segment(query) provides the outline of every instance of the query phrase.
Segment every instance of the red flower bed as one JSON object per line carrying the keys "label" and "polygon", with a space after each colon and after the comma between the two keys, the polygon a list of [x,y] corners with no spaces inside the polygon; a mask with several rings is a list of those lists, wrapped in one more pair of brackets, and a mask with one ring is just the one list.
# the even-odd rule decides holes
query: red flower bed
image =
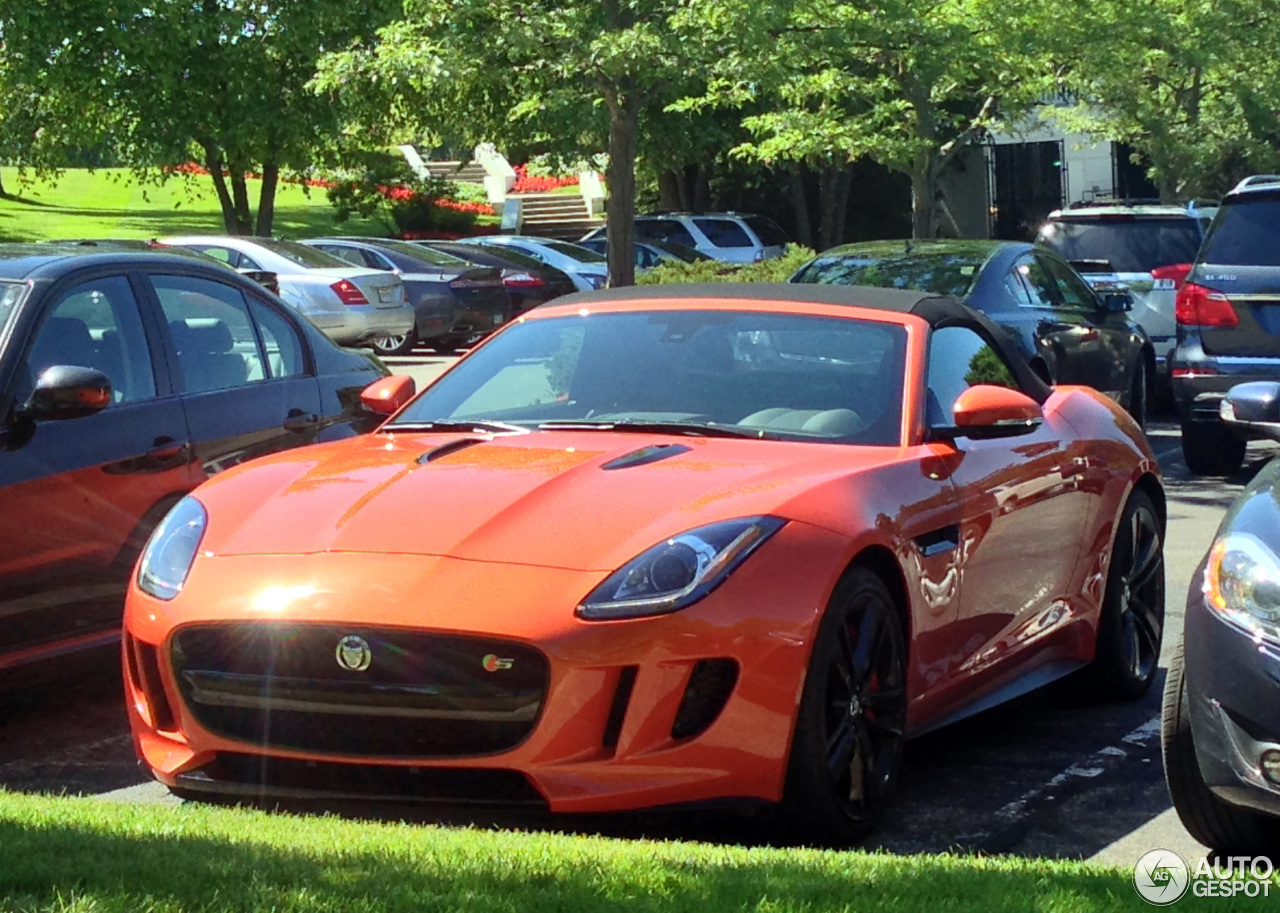
{"label": "red flower bed", "polygon": [[516,175],[516,181],[511,192],[515,193],[534,192],[547,192],[561,187],[579,185],[579,180],[578,176],[564,177],[547,177],[529,176],[527,172],[527,165],[518,165],[513,168]]}

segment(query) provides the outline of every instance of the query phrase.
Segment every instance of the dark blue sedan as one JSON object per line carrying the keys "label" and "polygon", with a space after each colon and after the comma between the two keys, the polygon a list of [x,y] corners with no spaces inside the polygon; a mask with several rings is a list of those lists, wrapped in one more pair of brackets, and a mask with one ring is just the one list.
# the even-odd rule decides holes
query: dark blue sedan
{"label": "dark blue sedan", "polygon": [[1132,301],[1126,293],[1104,294],[1091,288],[1063,258],[1043,248],[1023,242],[942,240],[936,241],[883,241],[852,244],[830,249],[800,269],[791,282],[858,285],[913,289],[951,296],[977,309],[1011,332],[1032,366],[1047,382],[1093,386],[1115,399],[1142,425],[1155,368],[1154,349],[1142,329],[1127,316]]}

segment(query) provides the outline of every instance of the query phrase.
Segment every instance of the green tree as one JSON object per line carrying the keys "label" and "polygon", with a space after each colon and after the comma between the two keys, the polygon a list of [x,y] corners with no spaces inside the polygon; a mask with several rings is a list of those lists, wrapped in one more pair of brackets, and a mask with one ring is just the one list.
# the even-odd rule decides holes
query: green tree
{"label": "green tree", "polygon": [[695,65],[669,19],[682,5],[681,0],[405,0],[403,19],[381,30],[376,44],[334,53],[322,61],[316,88],[340,97],[355,123],[383,138],[413,135],[467,147],[483,140],[499,143],[510,153],[551,152],[568,158],[594,153],[607,143],[609,270],[613,285],[630,285],[634,279],[634,221],[637,153],[653,118],[663,116],[664,101],[692,92]]}
{"label": "green tree", "polygon": [[1280,167],[1280,32],[1275,25],[1280,8],[1278,0],[1073,0],[1054,8],[1058,28],[1050,33],[1056,42],[1055,54],[1063,63],[1064,85],[1082,100],[1074,109],[1056,115],[1063,123],[1101,139],[1128,142],[1144,156],[1164,201],[1220,193],[1244,173]]}
{"label": "green tree", "polygon": [[[276,191],[282,173],[303,173],[337,140],[340,123],[332,106],[306,89],[320,54],[329,48],[343,47],[388,21],[400,5],[394,0],[123,0],[104,5],[76,0],[46,0],[40,3],[10,3],[0,10],[0,30],[8,52],[10,79],[41,94],[40,131],[66,145],[89,145],[109,136],[122,159],[141,175],[164,180],[163,167],[188,162],[194,155],[209,171],[229,233],[271,233]],[[255,172],[262,177],[255,222],[246,179]]]}
{"label": "green tree", "polygon": [[[686,99],[680,107],[726,105],[750,108],[743,122],[756,138],[735,151],[761,159],[805,162],[836,177],[847,163],[865,156],[911,177],[914,237],[935,237],[939,223],[939,179],[950,161],[1000,119],[1014,118],[1031,107],[1053,85],[1052,74],[1042,52],[1031,5],[1021,0],[867,0],[852,3],[841,0],[692,0],[678,22],[691,35],[699,35],[716,54],[709,89],[703,97]],[[823,204],[837,206],[842,192],[837,179],[823,195]]]}

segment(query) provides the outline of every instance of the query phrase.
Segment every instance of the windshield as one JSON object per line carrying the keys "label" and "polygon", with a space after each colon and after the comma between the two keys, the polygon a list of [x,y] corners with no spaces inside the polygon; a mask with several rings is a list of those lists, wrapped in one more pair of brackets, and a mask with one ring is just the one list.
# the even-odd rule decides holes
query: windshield
{"label": "windshield", "polygon": [[1048,223],[1042,228],[1038,241],[1067,260],[1108,260],[1117,273],[1148,273],[1159,267],[1194,261],[1201,241],[1200,221],[1193,218],[1137,218],[1125,216],[1116,216],[1094,221],[1063,220]]}
{"label": "windshield", "polygon": [[720,429],[748,436],[895,446],[900,442],[906,332],[900,325],[862,320],[731,311],[653,311],[580,315],[527,320],[505,330],[430,387],[385,429],[425,423],[498,422],[523,428],[562,423],[588,423],[595,427],[661,424],[666,429]]}
{"label": "windshield", "polygon": [[528,268],[538,268],[546,266],[542,262],[524,253],[505,246],[480,243],[473,243],[466,246],[477,248],[481,251],[508,264],[513,264]]}
{"label": "windshield", "polygon": [[1267,193],[1232,201],[1222,208],[1205,240],[1200,262],[1221,265],[1244,266],[1280,266],[1280,194]]}
{"label": "windshield", "polygon": [[546,248],[583,263],[605,263],[607,258],[598,253],[575,244],[571,244],[562,242],[541,240],[539,243]]}
{"label": "windshield", "polygon": [[291,241],[264,239],[253,239],[255,244],[303,267],[320,269],[335,268],[350,268],[352,264],[342,259],[312,247]]}
{"label": "windshield", "polygon": [[26,283],[14,282],[0,280],[0,334],[4,331],[11,315],[16,313],[18,306],[25,296],[29,287]]}
{"label": "windshield", "polygon": [[880,257],[849,255],[817,258],[801,270],[791,281],[803,283],[853,285],[917,290],[962,299],[968,295],[984,263],[983,258],[965,254],[918,254],[892,257]]}

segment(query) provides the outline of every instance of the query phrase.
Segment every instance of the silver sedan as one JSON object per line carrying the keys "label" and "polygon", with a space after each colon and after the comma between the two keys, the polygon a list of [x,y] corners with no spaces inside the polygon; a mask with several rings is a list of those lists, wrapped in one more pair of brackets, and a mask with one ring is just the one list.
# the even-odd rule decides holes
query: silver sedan
{"label": "silver sedan", "polygon": [[277,274],[281,299],[307,317],[332,340],[343,345],[358,345],[374,338],[408,334],[415,325],[415,311],[407,299],[403,282],[393,274],[371,269],[357,267],[321,251],[295,242],[260,238],[221,236],[184,236],[161,239],[161,243],[193,249],[227,263],[237,269],[267,270]]}

